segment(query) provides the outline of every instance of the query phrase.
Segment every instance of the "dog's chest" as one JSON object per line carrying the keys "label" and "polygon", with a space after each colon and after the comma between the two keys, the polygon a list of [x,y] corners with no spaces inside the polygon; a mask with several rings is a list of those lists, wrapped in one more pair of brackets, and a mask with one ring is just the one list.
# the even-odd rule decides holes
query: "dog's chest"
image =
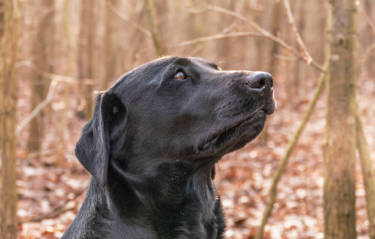
{"label": "dog's chest", "polygon": [[106,238],[111,239],[139,239],[141,238],[150,239],[159,238],[153,229],[142,226],[125,224],[120,222],[114,222],[116,223],[111,223],[108,228]]}
{"label": "dog's chest", "polygon": [[107,222],[106,230],[106,238],[117,239],[123,238],[130,239],[138,239],[142,238],[149,239],[218,239],[218,228],[216,215],[213,212],[208,215],[203,215],[202,210],[196,205],[191,205],[188,207],[183,208],[177,212],[173,210],[167,211],[163,214],[156,213],[152,216],[152,220],[144,218],[146,220],[137,220],[137,224],[122,221],[121,219]]}
{"label": "dog's chest", "polygon": [[193,204],[181,209],[177,212],[166,211],[163,215],[159,214],[159,216],[154,218],[153,223],[155,229],[157,233],[157,238],[168,239],[216,239],[218,232],[217,218],[213,210],[208,213],[197,205]]}
{"label": "dog's chest", "polygon": [[215,224],[206,225],[187,221],[183,221],[179,226],[173,226],[168,228],[169,224],[163,224],[163,228],[156,228],[150,225],[148,227],[142,226],[130,225],[119,223],[114,223],[110,225],[107,229],[106,238],[117,239],[138,239],[142,238],[149,239],[217,239],[217,228]]}

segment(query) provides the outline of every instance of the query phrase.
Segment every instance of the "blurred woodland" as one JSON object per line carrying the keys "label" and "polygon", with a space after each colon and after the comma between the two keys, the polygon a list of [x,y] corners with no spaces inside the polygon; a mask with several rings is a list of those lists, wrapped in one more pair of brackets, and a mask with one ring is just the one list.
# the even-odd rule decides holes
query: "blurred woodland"
{"label": "blurred woodland", "polygon": [[91,116],[95,92],[105,90],[122,75],[136,66],[163,55],[197,56],[216,63],[224,70],[237,69],[266,71],[272,73],[278,109],[269,119],[263,134],[240,150],[225,156],[218,164],[215,184],[221,196],[227,223],[226,238],[328,238],[375,238],[375,174],[373,166],[375,158],[375,2],[371,0],[181,0],[0,0],[0,154],[0,238],[60,238],[77,213],[89,181],[89,175],[79,163],[74,154],[74,147],[83,126]]}

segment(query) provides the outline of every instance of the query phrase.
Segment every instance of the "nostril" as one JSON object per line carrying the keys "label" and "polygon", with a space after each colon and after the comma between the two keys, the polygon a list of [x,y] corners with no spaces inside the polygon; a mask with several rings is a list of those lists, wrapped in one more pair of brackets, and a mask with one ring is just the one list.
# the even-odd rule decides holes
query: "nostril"
{"label": "nostril", "polygon": [[263,87],[265,84],[265,79],[263,78],[259,81],[260,87]]}
{"label": "nostril", "polygon": [[269,73],[263,72],[256,72],[251,75],[248,76],[246,80],[249,87],[256,90],[261,90],[265,88],[266,87],[272,87],[273,83],[272,82],[272,77]]}
{"label": "nostril", "polygon": [[260,89],[264,87],[265,85],[265,79],[261,78],[263,79],[260,79],[256,81],[249,82],[249,86],[252,88],[256,89]]}

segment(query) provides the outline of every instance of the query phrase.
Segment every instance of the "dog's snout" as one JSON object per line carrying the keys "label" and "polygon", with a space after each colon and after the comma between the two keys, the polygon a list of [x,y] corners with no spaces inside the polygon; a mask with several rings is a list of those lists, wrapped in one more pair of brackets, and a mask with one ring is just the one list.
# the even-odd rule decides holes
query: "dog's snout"
{"label": "dog's snout", "polygon": [[264,89],[271,88],[273,85],[272,75],[266,72],[254,72],[246,77],[246,83],[249,88],[253,90],[259,91],[263,91]]}

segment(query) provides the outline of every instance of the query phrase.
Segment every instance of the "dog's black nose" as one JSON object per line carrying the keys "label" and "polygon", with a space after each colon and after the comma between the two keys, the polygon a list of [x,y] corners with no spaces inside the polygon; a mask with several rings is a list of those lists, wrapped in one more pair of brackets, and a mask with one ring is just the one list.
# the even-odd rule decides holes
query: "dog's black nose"
{"label": "dog's black nose", "polygon": [[266,72],[254,72],[246,77],[246,83],[248,87],[252,90],[258,91],[262,91],[268,89],[270,89],[273,85],[272,75]]}

